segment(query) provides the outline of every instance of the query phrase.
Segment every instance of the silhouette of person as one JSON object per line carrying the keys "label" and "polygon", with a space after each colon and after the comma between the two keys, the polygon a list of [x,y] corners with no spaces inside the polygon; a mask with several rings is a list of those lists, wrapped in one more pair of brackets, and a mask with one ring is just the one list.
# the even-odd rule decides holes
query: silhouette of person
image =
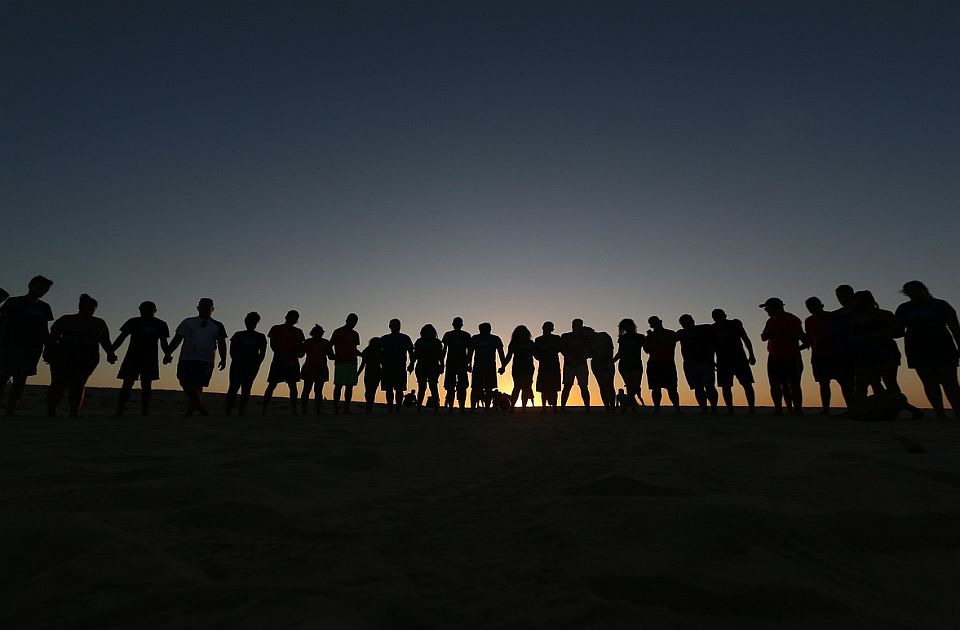
{"label": "silhouette of person", "polygon": [[549,405],[555,413],[557,409],[557,397],[562,385],[560,361],[560,337],[554,334],[554,324],[548,320],[542,326],[543,334],[535,339],[535,357],[538,362],[538,366],[536,382],[536,390],[541,393],[541,403],[545,413]]}
{"label": "silhouette of person", "polygon": [[300,380],[300,366],[299,359],[304,353],[304,344],[305,338],[301,329],[295,326],[299,319],[299,313],[295,310],[291,310],[286,314],[284,323],[272,326],[267,335],[274,355],[268,373],[268,385],[263,397],[261,415],[266,414],[272,396],[278,384],[282,382],[287,383],[289,390],[289,398],[291,413],[296,414],[299,394],[297,384]]}
{"label": "silhouette of person", "polygon": [[626,394],[624,388],[617,389],[616,401],[616,405],[625,411],[626,407],[631,407],[635,410],[635,402]]}
{"label": "silhouette of person", "polygon": [[49,324],[54,318],[49,305],[41,299],[49,290],[53,282],[43,276],[38,275],[29,280],[27,293],[23,296],[7,297],[0,306],[0,400],[8,380],[12,379],[5,415],[13,416],[24,391],[27,378],[36,374],[38,365],[49,336]]}
{"label": "silhouette of person", "polygon": [[445,360],[445,376],[444,380],[445,402],[448,412],[452,412],[455,396],[462,412],[465,405],[467,395],[469,363],[468,359],[470,334],[462,329],[464,321],[459,317],[455,317],[452,322],[453,329],[443,335],[442,341]]}
{"label": "silhouette of person", "polygon": [[353,388],[358,381],[357,358],[359,354],[360,337],[355,328],[358,322],[358,316],[352,312],[346,317],[345,325],[335,330],[331,336],[331,343],[334,353],[334,390],[333,394],[334,408],[334,413],[339,413],[339,403],[343,392],[345,413],[349,414]]}
{"label": "silhouette of person", "polygon": [[314,394],[316,411],[319,416],[322,410],[324,384],[330,380],[328,360],[333,358],[333,353],[330,341],[323,337],[325,331],[321,326],[315,325],[310,332],[310,338],[305,340],[303,347],[305,358],[301,373],[301,377],[304,383],[301,400],[303,414],[308,413],[308,406],[311,390]]}
{"label": "silhouette of person", "polygon": [[732,389],[735,376],[744,390],[748,406],[748,413],[753,414],[755,409],[754,379],[751,367],[756,364],[754,349],[741,321],[737,319],[730,320],[722,309],[717,308],[712,311],[712,330],[716,355],[717,382],[721,389],[728,414],[734,414]]}
{"label": "silhouette of person", "polygon": [[946,396],[956,416],[960,418],[960,386],[957,375],[960,337],[960,327],[955,309],[944,300],[933,297],[924,283],[914,280],[903,285],[903,293],[910,299],[895,310],[896,336],[903,337],[908,366],[916,371],[922,383],[926,395],[937,417],[941,419],[946,417],[943,400]]}
{"label": "silhouette of person", "polygon": [[675,361],[675,350],[678,339],[675,331],[664,327],[660,318],[656,316],[652,316],[647,319],[650,328],[647,332],[643,348],[649,356],[647,364],[647,378],[654,406],[654,412],[659,414],[662,397],[662,390],[666,390],[676,412],[681,413],[678,389],[678,378]]}
{"label": "silhouette of person", "polygon": [[590,401],[587,360],[591,355],[592,349],[591,345],[593,330],[583,325],[583,321],[579,318],[572,320],[571,331],[560,336],[560,349],[564,359],[563,366],[563,388],[561,394],[561,409],[565,408],[575,380],[579,388],[585,409],[589,409]]}
{"label": "silhouette of person", "polygon": [[498,374],[504,374],[508,365],[513,361],[512,377],[513,381],[513,390],[510,396],[510,401],[509,409],[512,410],[518,399],[522,396],[521,408],[526,408],[527,401],[533,399],[534,356],[536,349],[530,330],[524,325],[518,325],[513,332],[508,347],[506,356]]}
{"label": "silhouette of person", "polygon": [[854,359],[850,336],[851,327],[855,309],[854,298],[855,291],[850,285],[842,284],[835,289],[836,298],[841,307],[831,312],[830,331],[832,335],[832,341],[834,358],[832,368],[832,378],[837,381],[840,386],[842,395],[847,403],[853,397],[854,377]]}
{"label": "silhouette of person", "polygon": [[244,319],[245,329],[234,333],[230,340],[230,353],[231,363],[229,373],[229,383],[226,397],[225,412],[227,416],[231,415],[238,391],[240,393],[238,415],[244,415],[252,392],[252,387],[266,354],[268,343],[267,337],[256,330],[261,318],[257,312],[249,312]]}
{"label": "silhouette of person", "polygon": [[128,319],[120,328],[120,333],[112,348],[115,353],[126,339],[130,337],[130,345],[121,365],[117,376],[122,382],[117,409],[114,415],[118,417],[122,416],[134,385],[139,380],[141,384],[141,415],[145,416],[149,415],[149,404],[152,392],[152,382],[159,379],[159,363],[158,350],[162,350],[165,355],[168,351],[169,329],[167,323],[156,317],[157,308],[153,301],[143,301],[139,307],[140,316]]}
{"label": "silhouette of person", "polygon": [[[402,396],[402,407],[413,408],[417,407],[418,404],[417,391],[413,390]],[[397,406],[399,410],[401,403],[398,399]]]}
{"label": "silhouette of person", "polygon": [[[836,380],[840,386],[846,405],[850,403],[849,379],[852,375],[849,371],[848,361],[850,352],[849,344],[849,328],[851,324],[853,312],[847,313],[832,313],[825,311],[822,301],[815,296],[807,299],[805,305],[811,314],[804,321],[806,340],[805,347],[809,347],[811,351],[810,361],[814,379],[819,385],[822,407],[821,415],[830,415],[831,399],[831,381]],[[844,349],[844,357],[838,347],[838,341],[841,337],[848,347]],[[848,329],[838,336],[838,330],[846,325]],[[845,294],[838,287],[838,294],[843,294],[846,301]]]}
{"label": "silhouette of person", "polygon": [[417,398],[417,412],[422,406],[428,385],[431,397],[434,402],[434,413],[439,411],[439,403],[438,380],[443,368],[444,347],[438,336],[436,329],[432,324],[426,324],[421,328],[420,336],[414,345],[413,359],[407,371],[415,371],[419,394]]}
{"label": "silhouette of person", "polygon": [[715,352],[713,332],[710,325],[697,325],[692,315],[684,314],[679,319],[682,328],[676,333],[681,349],[684,374],[690,388],[694,391],[701,413],[707,413],[708,403],[712,414],[717,415],[718,392],[715,387]]}
{"label": "silhouette of person", "polygon": [[473,380],[472,385],[471,408],[475,409],[479,403],[489,410],[491,405],[493,391],[497,389],[498,384],[496,359],[499,355],[500,365],[504,366],[505,358],[503,344],[499,336],[492,335],[490,323],[483,323],[478,326],[478,334],[472,336],[468,348],[468,363],[472,363]]}
{"label": "silhouette of person", "polygon": [[212,298],[200,298],[197,306],[198,316],[184,319],[177,328],[164,359],[164,364],[170,363],[177,348],[183,344],[179,357],[177,368],[177,377],[188,401],[186,416],[192,416],[195,410],[204,416],[209,414],[202,400],[203,389],[208,386],[213,373],[216,354],[220,355],[219,370],[225,370],[227,354],[226,332],[222,324],[212,318],[214,304]]}
{"label": "silhouette of person", "polygon": [[382,345],[379,337],[372,337],[368,342],[367,346],[361,353],[361,362],[358,374],[364,374],[366,413],[372,413],[374,405],[375,397],[377,391],[380,386],[382,371]]}
{"label": "silhouette of person", "polygon": [[401,332],[401,321],[395,318],[390,320],[389,325],[390,333],[381,336],[382,363],[381,386],[386,395],[388,413],[395,411],[399,413],[402,407],[407,383],[408,365],[407,361],[409,356],[410,366],[414,366],[414,350],[413,343],[409,336]]}
{"label": "silhouette of person", "polygon": [[618,349],[612,360],[618,363],[619,371],[626,389],[626,399],[628,404],[620,404],[624,413],[628,407],[636,414],[636,400],[639,399],[641,405],[644,404],[642,396],[643,357],[643,347],[645,339],[643,334],[638,333],[636,324],[631,318],[625,318],[618,323]]}
{"label": "silhouette of person", "polygon": [[797,316],[785,311],[783,301],[773,296],[760,305],[769,316],[761,335],[761,340],[766,341],[768,352],[767,372],[776,415],[781,415],[784,402],[790,412],[802,415],[802,394],[801,385],[802,363],[800,352],[801,347],[806,341],[802,323]]}
{"label": "silhouette of person", "polygon": [[601,331],[593,332],[591,341],[592,347],[591,369],[597,382],[603,405],[608,412],[614,412],[616,405],[614,351],[613,340],[608,333]]}
{"label": "silhouette of person", "polygon": [[107,354],[108,362],[114,364],[117,359],[112,346],[107,325],[104,320],[94,316],[98,305],[97,301],[85,293],[79,297],[78,313],[59,317],[51,327],[45,355],[51,370],[51,384],[48,390],[47,403],[47,416],[55,416],[57,408],[66,392],[69,399],[70,415],[76,418],[82,405],[87,381],[100,361],[100,347]]}

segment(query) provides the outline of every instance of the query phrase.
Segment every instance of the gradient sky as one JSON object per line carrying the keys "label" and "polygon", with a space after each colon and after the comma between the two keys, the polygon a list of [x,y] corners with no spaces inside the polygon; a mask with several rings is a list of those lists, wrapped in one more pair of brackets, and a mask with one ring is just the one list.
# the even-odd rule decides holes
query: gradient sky
{"label": "gradient sky", "polygon": [[[960,184],[960,4],[949,2],[307,2],[6,2],[0,3],[0,212],[3,218],[0,286],[21,294],[29,277],[40,272],[56,281],[48,299],[57,315],[73,311],[81,291],[100,299],[100,314],[115,331],[143,299],[154,299],[171,327],[192,313],[200,295],[215,298],[218,317],[232,334],[250,309],[263,314],[263,331],[289,308],[299,308],[305,329],[317,322],[330,331],[356,310],[362,339],[382,332],[395,315],[412,337],[427,320],[443,331],[458,313],[472,332],[485,320],[506,340],[517,322],[537,331],[547,318],[563,333],[574,316],[614,335],[619,318],[660,315],[670,327],[684,311],[705,322],[716,305],[744,321],[760,352],[761,300],[777,294],[801,317],[804,297],[819,295],[833,308],[833,288],[841,281],[872,290],[886,309],[902,301],[897,291],[905,280],[923,279],[937,296],[960,304],[958,235]],[[91,384],[115,386],[116,368],[103,362]],[[761,403],[768,403],[762,358],[757,371]],[[909,394],[919,402],[915,378],[903,369]],[[173,367],[168,367],[159,386],[176,387]]]}

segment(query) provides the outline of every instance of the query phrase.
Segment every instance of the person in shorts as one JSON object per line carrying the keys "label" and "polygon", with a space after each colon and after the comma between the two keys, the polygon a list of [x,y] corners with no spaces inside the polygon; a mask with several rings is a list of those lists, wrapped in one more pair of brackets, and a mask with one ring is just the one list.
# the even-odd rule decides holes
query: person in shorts
{"label": "person in shorts", "polygon": [[[618,363],[618,368],[626,389],[625,395],[627,404],[620,404],[621,412],[626,412],[627,406],[636,414],[636,401],[639,400],[640,406],[644,404],[642,395],[643,359],[643,349],[645,338],[643,334],[638,333],[636,323],[631,318],[625,318],[618,323],[618,350],[612,360]],[[618,401],[623,402],[618,395]]]}
{"label": "person in shorts", "polygon": [[439,411],[439,403],[438,380],[443,368],[443,344],[438,338],[436,328],[431,324],[426,324],[421,328],[420,336],[414,345],[414,357],[408,369],[409,372],[415,372],[418,387],[417,406],[417,412],[421,410],[428,386],[433,404],[435,413]]}
{"label": "person in shorts", "polygon": [[577,318],[572,320],[570,332],[565,333],[560,336],[560,347],[563,358],[563,388],[561,394],[561,410],[565,408],[575,380],[580,391],[584,409],[588,409],[590,404],[588,360],[592,353],[592,341],[593,329],[584,326],[582,319]]}
{"label": "person in shorts", "polygon": [[493,391],[498,388],[497,375],[497,357],[499,356],[500,366],[504,365],[505,359],[503,343],[500,337],[492,334],[492,326],[488,323],[483,323],[478,326],[478,334],[472,336],[468,348],[468,363],[472,364],[471,410],[481,405],[490,411]]}
{"label": "person in shorts", "polygon": [[177,377],[188,401],[188,406],[185,414],[188,418],[196,411],[205,416],[209,414],[202,400],[203,389],[209,385],[213,372],[217,353],[220,357],[218,369],[225,370],[227,357],[226,331],[221,323],[213,319],[214,305],[212,298],[200,298],[197,306],[198,316],[184,319],[178,326],[170,343],[163,364],[171,363],[173,354],[182,344],[177,367]]}
{"label": "person in shorts", "polygon": [[663,326],[662,320],[656,316],[650,316],[647,321],[650,327],[646,334],[644,345],[644,351],[648,354],[647,371],[647,379],[654,405],[654,412],[659,414],[662,397],[662,390],[666,390],[673,405],[676,413],[681,413],[678,389],[678,379],[675,361],[675,349],[678,342],[676,332]]}
{"label": "person in shorts", "polygon": [[310,330],[309,338],[305,340],[303,347],[305,359],[301,372],[303,384],[301,402],[303,415],[308,413],[308,406],[311,392],[313,392],[315,402],[316,414],[320,416],[322,409],[324,384],[330,380],[328,361],[333,358],[332,348],[329,340],[323,337],[325,332],[322,326],[316,325]]}
{"label": "person in shorts", "polygon": [[275,325],[270,329],[267,335],[273,355],[268,374],[268,385],[263,397],[261,415],[266,414],[273,394],[279,383],[286,383],[288,387],[290,410],[292,414],[297,414],[298,390],[298,384],[300,380],[300,364],[299,359],[304,355],[304,344],[305,338],[302,330],[296,326],[299,320],[299,313],[295,310],[291,310],[286,314],[284,323]]}
{"label": "person in shorts", "polygon": [[12,381],[6,408],[6,416],[14,416],[28,378],[36,374],[38,365],[49,337],[49,325],[54,319],[50,306],[41,299],[49,290],[54,282],[43,276],[36,276],[28,282],[28,291],[24,296],[7,297],[0,306],[0,400],[3,395],[8,379]]}
{"label": "person in shorts", "polygon": [[414,350],[413,343],[409,336],[401,332],[401,323],[399,319],[393,318],[388,325],[390,332],[381,337],[382,367],[381,380],[381,388],[386,393],[387,413],[395,411],[399,413],[401,410],[407,383],[408,365],[408,356],[411,368],[414,364]]}
{"label": "person in shorts", "polygon": [[358,322],[358,315],[351,313],[346,318],[345,325],[336,329],[331,336],[331,345],[334,355],[334,390],[333,394],[334,408],[334,414],[339,413],[340,407],[341,393],[343,394],[344,404],[344,412],[349,415],[353,389],[358,383],[357,360],[359,353],[360,338],[355,329]]}
{"label": "person in shorts", "polygon": [[443,335],[442,340],[444,355],[444,373],[445,405],[449,412],[453,412],[454,398],[458,402],[460,411],[463,411],[467,397],[469,365],[468,361],[469,345],[471,334],[463,330],[463,320],[459,317],[455,317],[452,322],[452,330],[448,331]]}
{"label": "person in shorts", "polygon": [[680,346],[684,373],[689,387],[694,391],[701,413],[707,413],[708,405],[712,414],[717,415],[718,392],[715,387],[715,350],[712,330],[709,325],[697,325],[692,315],[684,314],[679,319],[682,328],[676,334]]}
{"label": "person in shorts", "polygon": [[753,346],[740,319],[728,319],[724,310],[717,308],[712,311],[713,324],[711,326],[716,356],[717,383],[721,390],[728,414],[734,414],[733,385],[735,377],[744,390],[748,408],[748,413],[753,414],[755,410],[755,400],[754,379],[751,368],[756,362]]}
{"label": "person in shorts", "polygon": [[122,416],[135,383],[139,380],[141,385],[141,415],[148,416],[152,390],[152,382],[159,379],[159,351],[168,352],[169,329],[167,323],[156,317],[157,307],[153,301],[143,301],[139,307],[139,317],[130,318],[121,326],[119,335],[112,348],[115,353],[126,339],[130,337],[130,342],[126,355],[121,363],[117,378],[122,381],[115,417]]}
{"label": "person in shorts", "polygon": [[801,377],[802,371],[801,348],[806,339],[802,323],[797,316],[784,310],[784,302],[780,299],[773,296],[760,305],[768,315],[768,319],[761,334],[761,340],[766,341],[768,352],[767,372],[776,415],[781,415],[784,402],[789,411],[798,415],[802,414],[802,400]]}
{"label": "person in shorts", "polygon": [[[810,362],[814,380],[818,383],[822,406],[821,415],[830,415],[832,394],[830,382],[835,381],[839,384],[845,403],[849,406],[853,392],[850,386],[852,375],[852,363],[847,356],[841,356],[840,345],[844,345],[844,352],[850,354],[849,339],[849,328],[852,322],[845,313],[833,313],[826,311],[823,303],[818,297],[812,296],[804,302],[810,314],[804,321],[804,331],[806,335],[805,347],[811,350]],[[838,340],[837,332],[844,324],[848,329],[842,334],[843,340]]]}
{"label": "person in shorts", "polygon": [[616,372],[614,360],[614,346],[612,337],[604,331],[595,331],[591,336],[591,352],[590,367],[598,386],[602,402],[607,412],[615,412],[616,402],[615,376]]}
{"label": "person in shorts", "polygon": [[382,374],[382,347],[380,337],[373,337],[369,339],[367,347],[361,353],[361,360],[358,375],[362,374],[364,379],[366,410],[367,414],[373,412],[376,393],[380,386]]}
{"label": "person in shorts", "polygon": [[231,361],[229,373],[229,383],[226,397],[225,414],[230,417],[238,392],[240,393],[238,413],[243,416],[247,407],[252,391],[252,386],[264,360],[268,344],[267,336],[256,330],[261,318],[257,312],[249,312],[244,319],[245,329],[234,333],[230,340],[230,355]]}

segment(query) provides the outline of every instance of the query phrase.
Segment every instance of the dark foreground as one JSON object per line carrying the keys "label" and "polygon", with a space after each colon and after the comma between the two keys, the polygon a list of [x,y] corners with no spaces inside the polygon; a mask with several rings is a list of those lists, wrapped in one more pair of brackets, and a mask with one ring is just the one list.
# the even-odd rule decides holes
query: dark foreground
{"label": "dark foreground", "polygon": [[[960,611],[960,425],[928,421],[875,424],[821,418],[628,416],[578,413],[541,414],[354,416],[183,419],[172,416],[66,419],[26,418],[0,421],[0,539],[0,628],[391,628],[516,627],[731,628],[954,628]],[[99,407],[95,394],[87,409],[106,412],[113,399]]]}

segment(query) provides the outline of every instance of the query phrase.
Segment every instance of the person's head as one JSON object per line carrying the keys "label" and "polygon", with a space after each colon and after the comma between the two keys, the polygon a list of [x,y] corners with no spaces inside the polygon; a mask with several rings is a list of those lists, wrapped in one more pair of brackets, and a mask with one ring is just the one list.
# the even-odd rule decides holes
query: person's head
{"label": "person's head", "polygon": [[95,312],[99,303],[86,293],[85,293],[80,295],[78,306],[78,312],[82,315],[92,316]]}
{"label": "person's head", "polygon": [[261,319],[260,315],[256,312],[249,312],[244,319],[244,323],[247,330],[251,331],[255,330]]}
{"label": "person's head", "polygon": [[624,318],[619,322],[618,327],[618,334],[622,335],[630,333],[637,333],[637,328],[636,324],[633,319],[628,318]]}
{"label": "person's head", "polygon": [[323,337],[325,331],[322,326],[316,325],[311,329],[309,334],[311,338],[319,339]]}
{"label": "person's head", "polygon": [[680,325],[685,329],[690,329],[694,327],[695,323],[694,319],[691,315],[687,314],[680,315],[679,321]]}
{"label": "person's head", "polygon": [[153,318],[157,312],[157,308],[154,302],[150,301],[143,301],[139,306],[139,310],[141,317],[146,318]]}
{"label": "person's head", "polygon": [[784,312],[784,303],[780,298],[774,297],[770,297],[763,304],[759,305],[762,308],[770,315],[778,314]]}
{"label": "person's head", "polygon": [[662,320],[657,316],[650,316],[648,319],[648,323],[651,329],[658,330],[663,328]]}
{"label": "person's head", "polygon": [[285,323],[289,325],[295,325],[299,320],[299,314],[297,310],[291,310],[286,313],[285,319]]}
{"label": "person's head", "polygon": [[458,316],[453,319],[452,324],[453,328],[456,330],[461,330],[463,326],[463,321],[461,317]]}
{"label": "person's head", "polygon": [[555,329],[553,322],[547,321],[542,324],[542,330],[544,334],[548,334],[552,333]]}
{"label": "person's head", "polygon": [[526,326],[521,324],[517,326],[514,330],[512,334],[511,340],[519,342],[528,341],[530,340],[532,336],[530,330]]}
{"label": "person's head", "polygon": [[392,333],[398,333],[401,329],[401,323],[399,319],[395,318],[390,320],[388,325],[389,329]]}
{"label": "person's head", "polygon": [[818,314],[824,311],[824,305],[818,297],[813,296],[805,299],[805,304],[808,310],[812,314]]}
{"label": "person's head", "polygon": [[31,298],[38,299],[45,295],[53,284],[53,281],[41,275],[37,275],[28,281],[28,294]]}
{"label": "person's head", "polygon": [[625,389],[622,388],[618,389],[618,395],[622,395],[621,396],[624,394],[624,390]]}
{"label": "person's head", "polygon": [[345,321],[346,327],[352,329],[357,325],[358,321],[358,316],[354,313],[350,313],[347,317]]}
{"label": "person's head", "polygon": [[374,349],[379,349],[382,344],[380,337],[371,337],[368,341],[368,347]]}
{"label": "person's head", "polygon": [[719,323],[723,322],[727,320],[727,316],[724,310],[719,308],[715,308],[711,313],[711,316],[714,322]]}
{"label": "person's head", "polygon": [[478,329],[481,334],[490,334],[492,329],[491,324],[486,322],[479,324]]}
{"label": "person's head", "polygon": [[926,285],[922,282],[917,280],[907,282],[903,285],[902,292],[911,300],[915,301],[928,299],[932,297],[930,292]]}
{"label": "person's head", "polygon": [[571,326],[572,332],[576,332],[583,328],[583,320],[578,318],[573,320],[572,321]]}
{"label": "person's head", "polygon": [[211,317],[214,310],[214,303],[212,299],[207,297],[204,297],[199,300],[197,308],[200,318],[204,319],[208,319]]}
{"label": "person's head", "polygon": [[879,306],[870,290],[861,290],[854,293],[854,306],[859,309],[870,310],[879,309]]}
{"label": "person's head", "polygon": [[844,307],[849,307],[854,305],[854,290],[851,285],[841,284],[835,290],[835,294],[838,302]]}
{"label": "person's head", "polygon": [[423,326],[420,331],[420,337],[427,339],[436,339],[438,336],[436,329],[433,325],[428,323]]}

